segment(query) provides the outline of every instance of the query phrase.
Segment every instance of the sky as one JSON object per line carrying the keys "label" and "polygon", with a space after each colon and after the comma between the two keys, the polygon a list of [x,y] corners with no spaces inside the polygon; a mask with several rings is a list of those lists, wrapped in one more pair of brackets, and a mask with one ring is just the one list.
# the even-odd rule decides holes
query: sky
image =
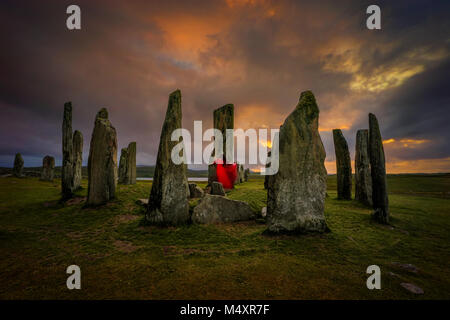
{"label": "sky", "polygon": [[[368,112],[377,115],[384,143],[388,173],[450,172],[450,155],[448,122],[450,117],[450,1],[444,1],[275,1],[253,0],[195,1],[41,1],[3,0],[0,4],[1,69],[0,86],[0,166],[12,167],[15,153],[21,152],[27,166],[40,166],[45,155],[55,156],[57,166],[61,164],[61,128],[64,102],[71,101],[73,105],[73,127],[84,134],[83,158],[86,165],[96,112],[103,107],[108,108],[110,121],[117,130],[119,150],[131,141],[137,141],[137,165],[155,165],[160,134],[170,93],[179,88],[182,94],[183,127],[192,130],[194,120],[203,120],[203,129],[212,128],[213,110],[231,102],[235,107],[235,128],[278,128],[295,107],[302,91],[310,90],[314,93],[320,110],[319,129],[327,154],[325,165],[330,174],[336,171],[332,132],[333,127],[342,129],[353,160],[356,130],[368,128]],[[81,9],[81,30],[68,30],[66,26],[66,7],[76,3]],[[366,29],[366,7],[376,3],[381,9],[381,30]]]}

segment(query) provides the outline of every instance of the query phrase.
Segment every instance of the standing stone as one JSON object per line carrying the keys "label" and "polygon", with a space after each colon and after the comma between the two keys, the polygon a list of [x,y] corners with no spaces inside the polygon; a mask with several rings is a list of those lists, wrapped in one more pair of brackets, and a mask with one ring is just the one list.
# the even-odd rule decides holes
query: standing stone
{"label": "standing stone", "polygon": [[247,182],[249,178],[250,170],[251,169],[247,168],[244,170],[244,181]]}
{"label": "standing stone", "polygon": [[128,147],[121,150],[121,155],[119,165],[119,184],[136,184],[136,142],[131,142]]}
{"label": "standing stone", "polygon": [[372,197],[374,212],[374,218],[379,222],[385,224],[389,224],[389,209],[387,188],[387,184],[385,164],[385,157],[382,139],[377,119],[373,113],[369,113],[369,153],[371,169],[372,185]]}
{"label": "standing stone", "polygon": [[239,184],[244,182],[244,166],[241,164],[237,164],[236,167],[236,177],[234,185],[235,184]]}
{"label": "standing stone", "polygon": [[211,185],[211,193],[209,194],[214,195],[225,196],[226,194],[223,186],[222,183],[218,182],[213,182]]}
{"label": "standing stone", "polygon": [[191,199],[195,198],[199,198],[203,197],[204,193],[204,191],[194,183],[189,183],[188,186],[189,186],[190,196]]}
{"label": "standing stone", "polygon": [[121,150],[121,154],[119,162],[118,179],[118,183],[121,184],[127,184],[128,178],[127,176],[128,172],[128,148],[122,148]]}
{"label": "standing stone", "polygon": [[[213,120],[214,128],[220,130],[222,134],[223,148],[223,163],[226,164],[226,140],[227,142],[226,131],[228,129],[234,129],[234,104],[227,104],[213,111]],[[216,164],[211,164],[208,168],[208,185],[210,185],[213,181],[217,181],[216,168]],[[214,150],[213,155],[217,153]],[[233,141],[231,141],[233,146]]]}
{"label": "standing stone", "polygon": [[73,191],[77,190],[81,188],[82,172],[82,162],[83,140],[83,136],[81,132],[77,130],[75,130],[73,136]]}
{"label": "standing stone", "polygon": [[128,167],[128,183],[131,184],[136,184],[136,142],[130,142],[127,149],[128,151],[128,164],[127,169]]}
{"label": "standing stone", "polygon": [[[270,180],[272,176],[273,175],[267,175],[267,173],[264,177],[264,189],[268,190],[267,189],[269,188]],[[270,163],[269,160],[271,156],[271,151],[268,151],[267,159],[265,167],[268,168],[270,167]]]}
{"label": "standing stone", "polygon": [[55,158],[48,155],[43,158],[42,170],[41,175],[41,180],[46,181],[53,181],[54,178]]}
{"label": "standing stone", "polygon": [[72,106],[71,102],[66,102],[64,105],[64,110],[62,130],[62,154],[63,152],[62,161],[61,182],[62,190],[62,198],[65,199],[72,197],[73,193],[73,145],[72,122]]}
{"label": "standing stone", "polygon": [[182,124],[181,91],[177,90],[169,95],[168,106],[161,134],[156,164],[146,217],[147,221],[152,224],[167,225],[178,225],[187,223],[189,219],[189,205],[188,201],[189,195],[189,189],[186,175],[187,167],[185,163],[178,164],[174,164],[171,158],[172,149],[181,142],[171,140],[171,136],[173,131],[181,128]]}
{"label": "standing stone", "polygon": [[355,199],[364,204],[372,207],[372,183],[370,169],[370,161],[369,157],[368,150],[369,135],[368,130],[358,130],[356,136],[355,159]]}
{"label": "standing stone", "polygon": [[347,143],[340,129],[333,129],[333,136],[335,151],[336,158],[337,178],[337,187],[338,199],[351,200],[352,180],[352,172],[350,155]]}
{"label": "standing stone", "polygon": [[108,119],[108,111],[103,107],[98,113],[96,117],[95,124],[91,139],[89,156],[88,161],[88,190],[87,205],[98,205],[103,204],[115,197],[117,178],[117,138],[116,131]]}
{"label": "standing stone", "polygon": [[15,156],[14,164],[13,169],[13,175],[16,177],[22,177],[23,175],[23,171],[24,161],[20,153],[17,153]]}
{"label": "standing stone", "polygon": [[291,233],[322,232],[329,231],[324,216],[324,205],[326,190],[326,182],[327,174],[324,164],[326,154],[318,130],[319,109],[312,91],[301,92],[300,100],[295,109],[286,119],[280,130],[279,137],[279,170],[275,175],[271,176],[268,188],[267,215],[268,233],[278,233],[287,232]]}

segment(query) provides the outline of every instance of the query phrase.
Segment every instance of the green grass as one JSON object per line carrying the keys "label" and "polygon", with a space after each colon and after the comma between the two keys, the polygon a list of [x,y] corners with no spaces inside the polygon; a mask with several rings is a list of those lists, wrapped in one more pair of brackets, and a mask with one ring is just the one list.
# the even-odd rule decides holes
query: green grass
{"label": "green grass", "polygon": [[[449,205],[450,175],[405,175],[388,177],[392,226],[384,226],[374,223],[370,218],[371,210],[353,201],[340,201],[336,199],[336,176],[329,176],[325,213],[331,233],[320,235],[286,236],[263,236],[264,224],[255,222],[215,225],[192,225],[176,228],[142,227],[143,209],[134,203],[138,198],[148,198],[151,182],[140,182],[133,186],[119,186],[116,200],[100,208],[83,208],[83,202],[59,205],[59,182],[42,182],[37,179],[0,178],[0,299],[346,299],[450,299],[450,215]],[[265,205],[266,197],[262,179],[252,178],[250,182],[240,185],[227,194],[229,198],[247,201],[257,212]],[[66,286],[66,267],[72,264],[80,265],[82,275],[82,290],[68,290]],[[381,267],[382,290],[370,290],[366,288],[366,268],[373,263]],[[400,282],[411,282],[424,289],[425,295],[413,295],[400,286]],[[393,262],[415,264],[419,269],[418,274],[398,268]],[[82,181],[85,188],[77,193],[80,198],[86,195],[86,181]]]}

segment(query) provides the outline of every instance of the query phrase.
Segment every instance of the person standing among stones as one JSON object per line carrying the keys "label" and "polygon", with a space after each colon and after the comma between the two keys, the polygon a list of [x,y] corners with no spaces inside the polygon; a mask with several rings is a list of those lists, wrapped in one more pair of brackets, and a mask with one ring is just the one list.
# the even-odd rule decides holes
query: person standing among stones
{"label": "person standing among stones", "polygon": [[337,178],[337,187],[338,199],[345,200],[351,200],[352,178],[352,172],[350,155],[347,143],[340,129],[333,129],[333,136],[335,151],[336,158]]}
{"label": "person standing among stones", "polygon": [[81,132],[77,130],[75,130],[73,136],[73,191],[77,190],[81,188],[82,172],[82,162],[83,140],[83,136]]}
{"label": "person standing among stones", "polygon": [[97,113],[95,124],[91,139],[88,163],[88,188],[87,205],[98,205],[103,204],[115,197],[117,178],[117,136],[116,131],[108,119],[108,111],[104,108]]}
{"label": "person standing among stones", "polygon": [[355,199],[363,204],[368,206],[372,206],[372,182],[370,168],[370,162],[368,148],[369,138],[369,134],[368,130],[358,130],[356,135],[355,158]]}
{"label": "person standing among stones", "polygon": [[165,119],[161,133],[156,165],[146,215],[146,221],[151,224],[162,225],[179,225],[186,224],[190,220],[189,209],[189,188],[186,174],[187,166],[185,163],[176,164],[172,161],[171,156],[172,149],[177,145],[184,142],[172,141],[171,136],[173,131],[182,127],[181,93],[179,89],[170,94]]}
{"label": "person standing among stones", "polygon": [[17,153],[15,156],[13,170],[13,176],[18,177],[20,177],[19,178],[23,176],[23,171],[24,161],[20,153]]}
{"label": "person standing among stones", "polygon": [[40,180],[45,181],[53,181],[54,178],[55,158],[48,155],[43,158],[43,163],[42,167],[41,178]]}
{"label": "person standing among stones", "polygon": [[373,113],[369,113],[369,153],[371,169],[372,185],[372,198],[374,211],[373,215],[375,220],[383,224],[388,224],[390,216],[389,209],[389,205],[387,189],[387,181],[385,163],[385,157],[382,139],[377,118]]}

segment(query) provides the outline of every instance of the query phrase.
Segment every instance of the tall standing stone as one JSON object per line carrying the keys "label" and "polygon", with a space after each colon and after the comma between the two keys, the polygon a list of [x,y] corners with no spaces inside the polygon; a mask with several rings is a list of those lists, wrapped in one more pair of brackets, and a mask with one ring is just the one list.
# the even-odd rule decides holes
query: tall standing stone
{"label": "tall standing stone", "polygon": [[23,171],[24,161],[20,153],[17,153],[15,156],[13,170],[13,175],[16,177],[22,177],[23,175]]}
{"label": "tall standing stone", "polygon": [[136,142],[131,142],[128,147],[121,150],[121,155],[119,163],[119,184],[136,184]]}
{"label": "tall standing stone", "polygon": [[249,178],[250,170],[251,169],[247,168],[244,170],[244,181],[247,182]]}
{"label": "tall standing stone", "polygon": [[[222,138],[223,146],[222,144],[223,159],[223,163],[227,163],[226,160],[227,153],[226,150],[226,143],[227,139],[226,130],[229,129],[234,129],[234,104],[227,104],[213,111],[213,122],[214,128],[220,130],[222,134]],[[216,168],[216,164],[211,164],[208,168],[208,184],[210,185],[213,181],[217,181]],[[219,154],[215,149],[212,155]],[[218,140],[218,137],[214,138]],[[232,145],[234,145],[232,139]]]}
{"label": "tall standing stone", "polygon": [[128,170],[128,148],[122,148],[119,162],[118,179],[118,183],[121,184],[128,184],[128,176],[127,178]]}
{"label": "tall standing stone", "polygon": [[71,102],[66,102],[64,105],[64,109],[62,129],[62,154],[63,152],[62,161],[61,182],[62,190],[62,198],[65,199],[70,198],[73,194],[73,145],[72,122],[72,106]]}
{"label": "tall standing stone", "polygon": [[352,172],[350,155],[347,143],[340,129],[333,129],[333,136],[335,151],[336,158],[337,178],[337,189],[338,199],[351,200],[352,191]]}
{"label": "tall standing stone", "polygon": [[82,171],[82,162],[83,140],[83,136],[81,132],[77,130],[75,130],[73,136],[73,190],[81,189]]}
{"label": "tall standing stone", "polygon": [[128,163],[128,167],[127,165],[128,173],[128,183],[131,184],[136,184],[136,142],[130,142],[127,149],[128,151],[128,159],[127,157]]}
{"label": "tall standing stone", "polygon": [[171,136],[173,131],[181,128],[182,124],[181,91],[177,90],[170,94],[165,119],[161,133],[156,165],[150,194],[146,219],[150,224],[169,225],[178,225],[187,223],[189,219],[189,205],[188,201],[189,195],[189,189],[186,174],[187,168],[186,163],[176,164],[172,161],[171,156],[172,149],[181,142],[171,140]]}
{"label": "tall standing stone", "polygon": [[43,158],[42,170],[41,175],[41,180],[46,181],[53,181],[54,178],[55,158],[48,155]]}
{"label": "tall standing stone", "polygon": [[380,131],[378,121],[374,114],[369,113],[369,153],[371,169],[372,185],[372,197],[374,212],[374,218],[379,222],[385,224],[389,224],[389,209],[387,187],[387,182],[385,164],[385,157],[381,134]]}
{"label": "tall standing stone", "polygon": [[369,136],[368,130],[358,130],[356,136],[355,159],[355,199],[364,204],[372,207],[372,184],[370,168],[370,162],[368,150]]}
{"label": "tall standing stone", "polygon": [[269,233],[277,233],[286,232],[293,233],[316,232],[325,232],[329,230],[325,221],[324,212],[324,204],[326,192],[326,182],[327,174],[324,164],[326,154],[318,130],[319,109],[312,91],[301,92],[300,100],[295,109],[286,119],[280,130],[279,137],[279,171],[271,177],[268,189],[267,224]]}
{"label": "tall standing stone", "polygon": [[[270,182],[272,175],[267,175],[267,173],[264,177],[264,189],[268,190]],[[268,151],[267,159],[266,163],[265,168],[269,168],[270,166],[270,160],[269,160],[271,156],[271,151]]]}
{"label": "tall standing stone", "polygon": [[115,197],[117,178],[117,138],[116,131],[108,119],[108,111],[104,108],[97,113],[95,124],[91,139],[88,163],[88,190],[87,205],[99,205],[105,203]]}

